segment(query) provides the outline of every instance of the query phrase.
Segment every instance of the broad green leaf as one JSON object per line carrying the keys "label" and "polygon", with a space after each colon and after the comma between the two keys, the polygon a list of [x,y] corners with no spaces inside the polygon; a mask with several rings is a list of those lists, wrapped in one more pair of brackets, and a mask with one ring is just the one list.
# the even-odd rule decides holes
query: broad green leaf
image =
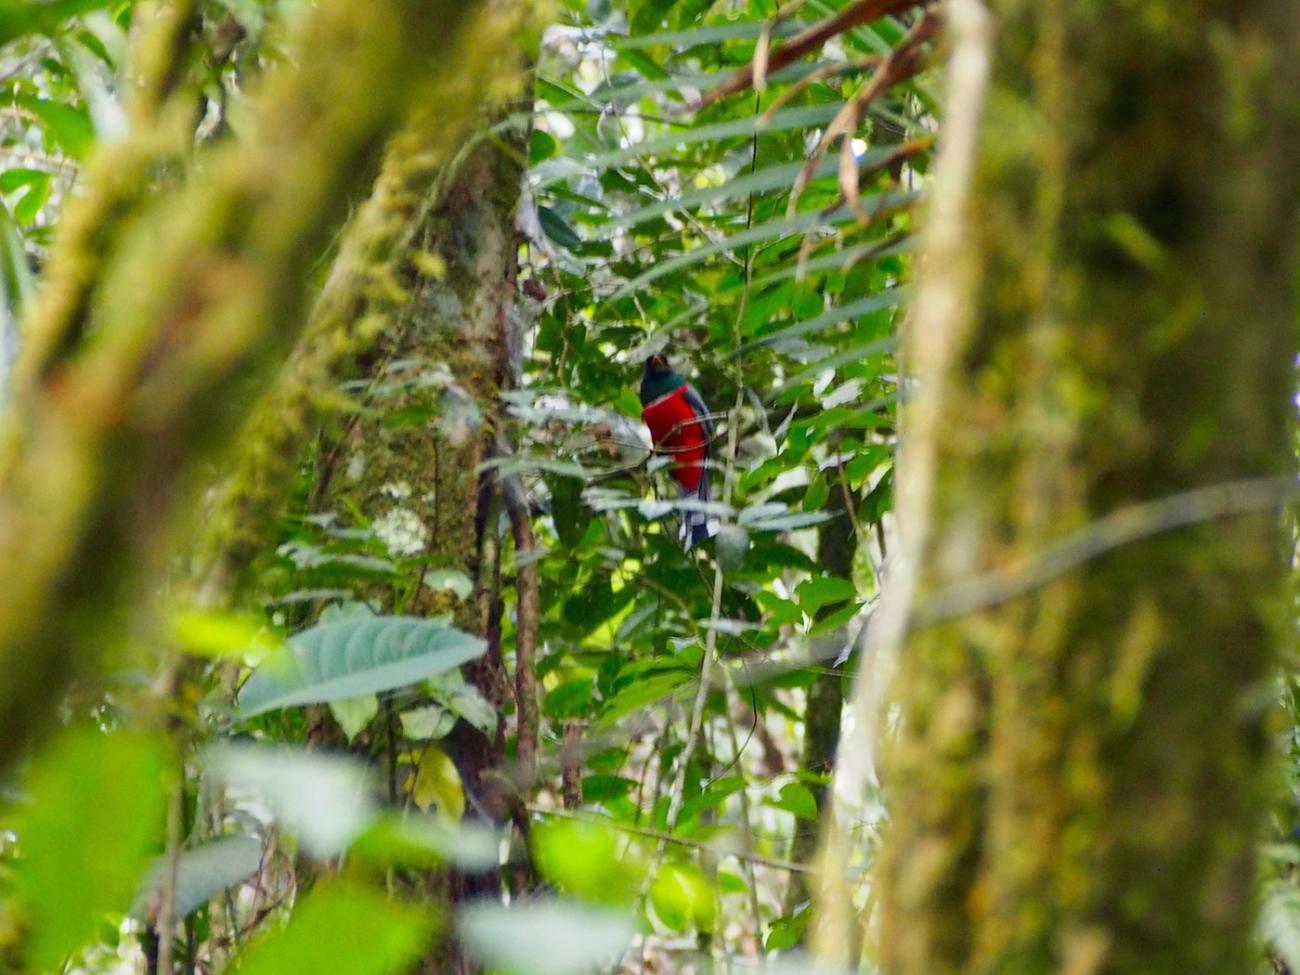
{"label": "broad green leaf", "polygon": [[455,569],[438,568],[427,570],[423,576],[423,584],[434,591],[451,591],[459,599],[463,600],[469,598],[473,591],[473,581],[463,572]]}
{"label": "broad green leaf", "polygon": [[818,817],[818,812],[815,797],[809,788],[801,783],[793,782],[785,785],[781,788],[778,799],[769,801],[769,805],[792,813],[799,819],[815,821]]}
{"label": "broad green leaf", "polygon": [[51,34],[57,31],[66,20],[92,10],[114,6],[118,0],[1,0],[0,5],[0,47],[27,34],[42,33]]}
{"label": "broad green leaf", "polygon": [[374,694],[366,694],[354,697],[337,699],[329,702],[330,711],[350,742],[368,725],[378,712],[378,697]]}
{"label": "broad green leaf", "polygon": [[18,830],[22,853],[14,874],[14,893],[31,928],[26,947],[30,968],[39,971],[59,970],[64,958],[94,938],[102,915],[127,912],[152,858],[161,843],[165,800],[163,748],[155,738],[138,733],[77,728],[64,733],[36,759],[28,784],[28,803]]}
{"label": "broad green leaf", "polygon": [[320,882],[296,904],[286,926],[263,935],[248,948],[236,966],[237,975],[287,975],[292,972],[319,975],[393,975],[407,971],[429,941],[434,927],[434,915],[426,908],[404,905],[371,888],[335,879]]}
{"label": "broad green leaf", "polygon": [[630,943],[635,929],[626,912],[615,912],[561,900],[534,900],[509,907],[484,901],[472,903],[460,910],[457,926],[461,941],[472,955],[483,964],[508,975],[576,975],[613,968]]}
{"label": "broad green leaf", "polygon": [[801,609],[811,616],[826,605],[854,598],[857,594],[856,588],[851,581],[837,576],[824,575],[805,580],[795,590]]}
{"label": "broad green leaf", "polygon": [[583,241],[553,209],[543,206],[538,206],[538,216],[540,224],[547,237],[554,243],[567,249],[582,247]]}
{"label": "broad green leaf", "polygon": [[582,783],[582,798],[584,802],[595,803],[617,798],[627,795],[636,788],[636,780],[616,775],[595,774],[584,776]]}
{"label": "broad green leaf", "polygon": [[669,672],[656,674],[630,684],[625,687],[606,703],[600,714],[600,721],[604,724],[611,723],[626,715],[656,702],[693,680],[695,675],[686,670],[675,670]]}
{"label": "broad green leaf", "polygon": [[179,613],[171,619],[170,636],[180,650],[199,656],[216,657],[247,654],[251,648],[259,655],[263,655],[281,642],[270,630],[264,620],[248,615],[216,610],[191,610]]}
{"label": "broad green leaf", "polygon": [[711,930],[717,907],[716,891],[696,866],[685,862],[668,862],[662,864],[651,886],[649,899],[659,920],[674,931],[683,932],[693,927],[703,930]]}
{"label": "broad green leaf", "polygon": [[635,846],[628,845],[625,834],[619,832],[613,824],[594,818],[580,820],[549,818],[535,825],[531,839],[534,857],[540,873],[561,892],[603,903],[620,904],[631,903],[643,883],[648,867]]}
{"label": "broad green leaf", "polygon": [[[261,865],[263,848],[261,840],[246,836],[234,836],[218,839],[194,848],[182,851],[178,859],[174,903],[174,916],[183,919],[226,889],[243,881],[255,873]],[[159,857],[152,870],[132,909],[133,914],[143,919],[150,919],[156,916],[165,881],[166,863]]]}
{"label": "broad green leaf", "polygon": [[481,639],[436,621],[400,616],[353,617],[313,627],[294,636],[285,647],[276,651],[250,676],[241,689],[237,714],[241,719],[284,707],[329,701],[390,690],[441,674],[481,655],[487,646]]}
{"label": "broad green leaf", "polygon": [[373,795],[373,784],[368,768],[355,759],[299,750],[285,746],[261,746],[225,744],[207,751],[208,771],[228,786],[253,792],[263,797],[275,815],[313,856],[324,857],[339,854],[374,818],[376,810]]}

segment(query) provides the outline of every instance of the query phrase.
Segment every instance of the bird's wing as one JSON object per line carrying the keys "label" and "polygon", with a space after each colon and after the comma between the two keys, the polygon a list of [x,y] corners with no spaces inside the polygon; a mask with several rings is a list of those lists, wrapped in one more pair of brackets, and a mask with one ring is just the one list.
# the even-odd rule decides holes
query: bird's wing
{"label": "bird's wing", "polygon": [[713,424],[709,417],[710,411],[697,391],[688,383],[685,388],[684,399],[695,414],[701,421],[700,425],[704,431],[706,452],[713,436]]}

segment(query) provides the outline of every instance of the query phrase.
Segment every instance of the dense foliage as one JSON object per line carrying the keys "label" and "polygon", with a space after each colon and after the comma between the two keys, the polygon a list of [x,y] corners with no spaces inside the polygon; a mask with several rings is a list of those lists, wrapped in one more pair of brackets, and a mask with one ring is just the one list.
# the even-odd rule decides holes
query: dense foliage
{"label": "dense foliage", "polygon": [[[436,233],[421,226],[378,255],[348,339],[307,327],[298,354],[330,350],[298,394],[309,422],[290,421],[292,481],[273,491],[274,522],[242,535],[239,580],[206,576],[221,492],[267,442],[255,421],[238,442],[187,474],[196,499],[168,524],[166,572],[121,584],[118,612],[69,692],[41,704],[58,729],[33,749],[9,756],[0,827],[0,958],[24,971],[389,972],[473,962],[501,972],[684,971],[778,963],[797,971],[818,944],[818,908],[833,900],[860,919],[846,959],[853,970],[872,970],[870,870],[885,818],[880,790],[833,789],[836,756],[874,774],[866,716],[844,703],[891,551],[900,379],[897,330],[910,292],[915,216],[929,183],[941,107],[938,9],[896,1],[565,0],[509,30],[530,61],[526,95],[498,91],[426,187],[434,200],[486,144],[523,167],[522,184],[493,186],[517,228],[518,265],[490,272],[512,284],[510,376],[493,402],[476,400],[468,370],[431,354],[398,355],[398,335],[447,271]],[[163,2],[0,3],[0,291],[0,357],[9,365],[75,199],[108,184],[152,122],[134,100]],[[168,115],[141,168],[149,193],[203,183],[214,154],[254,137],[260,86],[307,60],[314,6],[288,0],[216,0],[173,6],[183,25],[167,82],[184,109]],[[710,404],[713,541],[688,553],[677,538],[683,502],[641,425],[641,366],[663,351]],[[421,519],[424,484],[359,462],[358,432],[393,445],[428,429],[439,443],[490,442],[483,464],[437,475],[493,500],[478,510],[478,532],[497,561],[444,558],[439,525]],[[1263,934],[1276,965],[1300,966],[1294,798],[1279,799]],[[303,260],[317,317],[358,253],[347,246],[383,166],[367,145],[344,203],[355,217]],[[853,839],[852,858],[818,874],[818,829],[837,808]],[[500,764],[467,776],[465,753],[481,740],[498,748]],[[127,229],[95,244],[111,251],[150,211],[132,198]],[[252,384],[229,392],[246,413],[256,400]]]}

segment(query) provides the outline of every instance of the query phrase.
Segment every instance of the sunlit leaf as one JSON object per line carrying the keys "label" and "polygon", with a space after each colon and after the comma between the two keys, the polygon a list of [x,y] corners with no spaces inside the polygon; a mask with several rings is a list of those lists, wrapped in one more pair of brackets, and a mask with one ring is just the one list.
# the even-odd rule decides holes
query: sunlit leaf
{"label": "sunlit leaf", "polygon": [[410,617],[354,617],[314,627],[292,637],[287,646],[273,653],[248,679],[240,691],[238,715],[245,718],[278,708],[329,701],[389,690],[441,674],[481,655],[487,645],[481,639],[436,621]]}

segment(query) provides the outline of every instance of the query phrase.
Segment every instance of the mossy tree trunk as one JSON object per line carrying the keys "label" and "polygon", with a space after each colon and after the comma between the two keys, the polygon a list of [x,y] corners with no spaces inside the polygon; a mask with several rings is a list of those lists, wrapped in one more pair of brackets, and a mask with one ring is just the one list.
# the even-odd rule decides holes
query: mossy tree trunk
{"label": "mossy tree trunk", "polygon": [[[364,365],[371,383],[366,414],[353,417],[332,448],[323,451],[316,494],[318,508],[341,513],[354,512],[375,530],[394,556],[418,560],[424,569],[461,574],[473,589],[461,599],[452,590],[422,584],[385,596],[386,610],[422,615],[451,611],[459,627],[487,638],[488,651],[464,672],[499,714],[495,735],[488,735],[462,719],[441,743],[458,767],[467,800],[467,815],[505,819],[513,799],[498,772],[503,761],[508,690],[502,647],[502,523],[504,504],[496,472],[480,466],[496,455],[502,420],[498,413],[499,393],[513,384],[519,328],[515,312],[518,239],[513,224],[522,181],[522,144],[483,140],[461,163],[415,239],[427,258],[412,263],[408,287],[415,296],[399,326],[383,339]],[[496,876],[457,880],[461,893],[501,889]]]}
{"label": "mossy tree trunk", "polygon": [[[1300,111],[1295,54],[1300,37],[1300,9],[1290,0],[1153,0],[1141,3],[994,2],[994,70],[968,206],[972,317],[945,376],[929,377],[917,395],[938,397],[936,479],[920,573],[919,614],[948,586],[994,572],[1012,579],[1037,551],[1117,509],[1209,485],[1292,472]],[[902,730],[884,771],[893,820],[879,876],[881,960],[894,975],[1051,973],[1222,973],[1252,971],[1251,912],[1254,847],[1271,770],[1266,725],[1285,562],[1277,510],[1258,510],[1158,533],[1101,555],[1032,592],[914,631],[901,655]]]}
{"label": "mossy tree trunk", "polygon": [[[373,168],[382,145],[405,120],[460,34],[459,26],[477,4],[378,0],[362,4],[330,0],[305,14],[293,63],[268,73],[255,105],[256,131],[246,142],[221,144],[205,156],[202,176],[149,198],[140,187],[151,140],[167,142],[171,113],[159,110],[158,130],[139,132],[140,154],[125,150],[123,171],[91,167],[96,180],[66,219],[65,241],[54,248],[38,307],[26,330],[0,446],[0,661],[7,673],[0,692],[0,768],[12,763],[50,722],[58,689],[95,659],[117,629],[142,565],[157,567],[168,531],[188,508],[196,468],[228,447],[255,394],[266,387],[291,348],[306,316],[307,278]],[[164,100],[171,87],[163,70],[156,96]]]}

